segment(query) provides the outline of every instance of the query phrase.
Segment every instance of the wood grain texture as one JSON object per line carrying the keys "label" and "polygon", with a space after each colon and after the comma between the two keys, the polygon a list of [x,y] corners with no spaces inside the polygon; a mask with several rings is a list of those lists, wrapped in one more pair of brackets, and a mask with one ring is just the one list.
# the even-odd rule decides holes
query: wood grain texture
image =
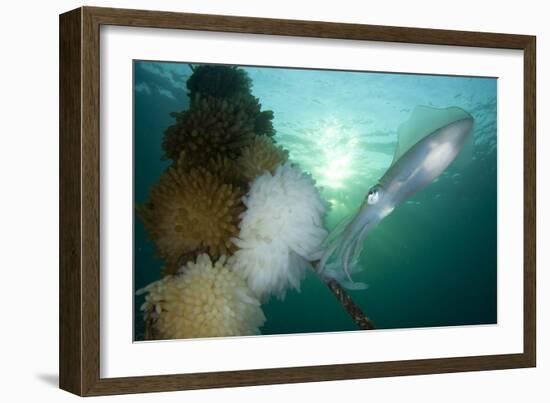
{"label": "wood grain texture", "polygon": [[492,33],[399,27],[355,24],[347,24],[327,22],[228,16],[169,12],[85,7],[97,20],[106,25],[121,25],[139,27],[182,29],[225,32],[296,36],[339,39],[364,40],[409,43],[498,48],[523,49],[529,36]]}
{"label": "wood grain texture", "polygon": [[88,394],[94,387],[100,375],[100,225],[100,168],[99,93],[100,83],[99,76],[100,72],[99,63],[100,57],[99,48],[100,44],[99,31],[100,26],[92,17],[86,8],[82,8],[82,99],[83,107],[81,112],[82,120],[82,156],[81,160],[82,192],[82,212],[81,216],[82,224],[82,319],[83,366],[82,383],[83,394]]}
{"label": "wood grain texture", "polygon": [[[64,14],[60,18],[60,388],[85,396],[284,383],[306,382],[406,375],[530,367],[536,364],[535,280],[536,252],[535,210],[536,204],[535,116],[536,110],[536,46],[534,36],[439,30],[286,20],[83,7]],[[524,195],[524,353],[516,354],[302,367],[123,378],[100,378],[100,308],[99,303],[100,281],[100,221],[100,176],[99,93],[100,25],[112,25],[312,37],[492,48],[519,49],[524,51]]]}
{"label": "wood grain texture", "polygon": [[453,358],[350,364],[299,367],[237,371],[201,373],[178,375],[170,375],[101,379],[86,395],[90,396],[129,393],[136,393],[215,388],[288,383],[296,383],[399,376],[457,372],[462,371],[478,371],[527,367],[523,354],[476,357],[461,357]]}
{"label": "wood grain texture", "polygon": [[524,49],[524,356],[531,366],[536,366],[536,41],[535,37],[530,37]]}
{"label": "wood grain texture", "polygon": [[80,203],[81,193],[80,161],[81,155],[81,111],[82,107],[80,94],[81,80],[81,10],[75,10],[60,16],[60,65],[59,88],[60,96],[59,113],[60,135],[59,142],[60,188],[59,223],[60,227],[59,254],[60,267],[59,280],[59,324],[60,328],[59,352],[60,388],[81,395],[82,359],[81,325],[82,321],[81,290],[81,230],[80,219],[81,207]]}

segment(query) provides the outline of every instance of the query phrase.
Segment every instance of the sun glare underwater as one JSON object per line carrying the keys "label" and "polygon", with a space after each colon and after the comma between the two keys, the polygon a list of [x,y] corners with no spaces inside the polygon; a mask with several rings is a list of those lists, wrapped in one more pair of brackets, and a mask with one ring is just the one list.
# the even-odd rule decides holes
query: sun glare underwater
{"label": "sun glare underwater", "polygon": [[[378,329],[493,324],[497,323],[497,79],[493,78],[259,67],[206,65],[165,62],[134,61],[134,281],[135,340],[199,337],[285,334],[358,330],[357,325],[321,278],[334,277]],[[418,174],[418,166],[431,169],[446,157],[450,161],[415,190],[390,204],[386,177],[393,176],[403,187],[399,170]],[[430,157],[417,145],[432,132],[458,122],[466,122],[469,144],[461,138],[454,150],[443,147]],[[389,205],[374,218],[370,217],[378,200]],[[415,149],[419,157],[402,163]],[[350,274],[342,271],[350,262]],[[428,151],[440,145],[426,145]]]}

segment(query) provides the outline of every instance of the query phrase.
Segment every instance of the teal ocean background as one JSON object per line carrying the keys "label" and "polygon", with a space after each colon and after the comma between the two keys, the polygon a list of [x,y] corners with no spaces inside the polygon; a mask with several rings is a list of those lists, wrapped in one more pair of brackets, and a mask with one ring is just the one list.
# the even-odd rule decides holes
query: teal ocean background
{"label": "teal ocean background", "polygon": [[[451,166],[433,183],[398,208],[378,225],[367,237],[361,259],[366,269],[353,278],[369,285],[367,290],[349,292],[378,329],[489,324],[497,323],[497,79],[489,78],[311,70],[280,68],[244,67],[253,81],[253,95],[259,98],[263,109],[274,110],[275,141],[289,150],[291,160],[312,174],[331,208],[326,220],[328,230],[357,208],[370,188],[390,165],[397,140],[396,130],[418,104],[439,107],[459,106],[472,114],[475,120],[473,154],[469,160],[462,158]],[[192,72],[187,64],[135,61],[134,66],[134,188],[136,203],[145,202],[149,190],[170,163],[161,160],[163,131],[175,121],[169,114],[187,108],[189,101],[184,84]],[[267,319],[262,334],[283,334],[357,330],[356,326],[326,287],[312,272],[302,283],[301,292],[289,291],[284,302],[273,298],[263,306]],[[136,291],[159,278],[162,262],[155,257],[153,244],[148,240],[141,221],[135,215],[134,252],[134,284]],[[135,339],[143,339],[143,321],[139,309],[144,297],[135,298]]]}

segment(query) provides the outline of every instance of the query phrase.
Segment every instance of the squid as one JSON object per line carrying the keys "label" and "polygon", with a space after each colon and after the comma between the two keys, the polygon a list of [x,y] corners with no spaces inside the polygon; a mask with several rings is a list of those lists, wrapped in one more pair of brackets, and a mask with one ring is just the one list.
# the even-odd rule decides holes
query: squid
{"label": "squid", "polygon": [[473,132],[474,119],[469,113],[458,107],[453,107],[441,109],[418,105],[413,111],[408,121],[402,124],[398,130],[398,142],[391,165],[375,185],[370,188],[357,212],[336,226],[324,242],[318,255],[319,259],[317,269],[320,274],[337,279],[348,289],[366,289],[366,284],[353,282],[350,274],[360,271],[359,259],[365,239],[370,232],[374,228],[397,207],[436,179],[453,161],[466,145],[473,146]]}

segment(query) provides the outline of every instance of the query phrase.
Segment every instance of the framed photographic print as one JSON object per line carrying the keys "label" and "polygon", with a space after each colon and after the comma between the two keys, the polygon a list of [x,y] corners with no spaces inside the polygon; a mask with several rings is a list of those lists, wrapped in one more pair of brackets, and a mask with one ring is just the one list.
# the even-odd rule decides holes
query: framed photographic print
{"label": "framed photographic print", "polygon": [[60,15],[60,387],[82,396],[530,367],[535,366],[535,110],[535,36],[83,7]]}

